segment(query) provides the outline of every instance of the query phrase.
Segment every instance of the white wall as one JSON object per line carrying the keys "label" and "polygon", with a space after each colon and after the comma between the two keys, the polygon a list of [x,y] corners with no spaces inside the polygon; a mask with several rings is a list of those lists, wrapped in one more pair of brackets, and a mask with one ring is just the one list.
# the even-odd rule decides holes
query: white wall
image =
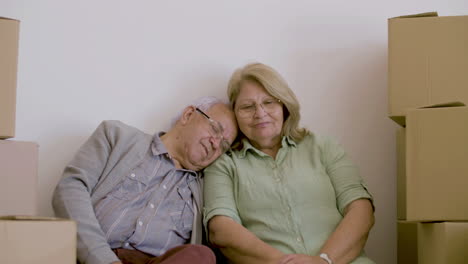
{"label": "white wall", "polygon": [[387,79],[387,18],[407,14],[436,10],[441,15],[468,15],[468,4],[467,0],[319,1],[242,0],[238,1],[163,1],[85,0],[75,1],[53,0],[0,0],[0,15],[20,19],[21,24],[17,98],[17,140],[37,141],[40,145],[39,172],[40,214],[53,215],[50,204],[51,194],[64,166],[102,119],[118,119],[152,133],[167,126],[171,117],[176,111],[196,97],[203,95],[225,96],[226,82],[234,69],[252,61],[264,62],[276,68],[289,82],[302,104],[302,123],[313,131],[334,136],[342,143],[358,165],[374,196],[376,207],[376,224],[367,243],[368,254],[379,264],[396,263],[395,132],[397,126],[386,117],[387,103],[386,83]]}

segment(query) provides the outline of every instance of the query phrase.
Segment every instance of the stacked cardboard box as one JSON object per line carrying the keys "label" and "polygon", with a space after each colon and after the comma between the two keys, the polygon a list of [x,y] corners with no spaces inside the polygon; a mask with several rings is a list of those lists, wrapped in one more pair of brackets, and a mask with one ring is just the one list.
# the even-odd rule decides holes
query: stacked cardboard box
{"label": "stacked cardboard box", "polygon": [[2,182],[0,186],[0,215],[37,215],[37,185],[38,153],[38,145],[33,142],[28,142],[8,140],[0,140],[0,178]]}
{"label": "stacked cardboard box", "polygon": [[468,235],[468,194],[465,190],[468,185],[468,108],[464,105],[468,103],[468,16],[438,17],[435,12],[417,15],[393,18],[389,19],[388,81],[389,97],[389,117],[402,126],[397,133],[397,159],[398,163],[397,188],[398,263],[464,263],[468,257],[466,247]]}
{"label": "stacked cardboard box", "polygon": [[[48,263],[56,264],[69,263],[76,263],[76,227],[73,221],[57,219],[45,219],[37,216],[38,212],[37,200],[38,196],[37,188],[38,174],[38,145],[33,142],[27,142],[12,140],[15,135],[16,117],[16,87],[19,32],[19,21],[11,19],[0,17],[0,182],[0,254],[2,263],[13,264]],[[29,217],[8,216],[6,215],[26,215]]]}
{"label": "stacked cardboard box", "polygon": [[36,217],[0,217],[0,256],[2,256],[2,263],[11,264],[28,264],[37,263],[60,264],[76,264],[76,225],[74,221],[56,218]]}
{"label": "stacked cardboard box", "polygon": [[19,26],[19,21],[0,17],[0,77],[0,139],[14,137],[15,133],[16,96],[17,63],[18,59]]}

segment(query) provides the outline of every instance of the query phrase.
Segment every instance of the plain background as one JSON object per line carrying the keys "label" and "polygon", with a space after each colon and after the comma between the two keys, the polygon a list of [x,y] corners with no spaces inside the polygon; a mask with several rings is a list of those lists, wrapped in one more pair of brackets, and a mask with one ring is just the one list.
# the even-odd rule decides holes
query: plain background
{"label": "plain background", "polygon": [[387,18],[430,11],[438,11],[441,16],[468,15],[468,1],[464,0],[320,1],[241,0],[237,1],[87,0],[0,0],[0,15],[21,20],[18,76],[16,140],[39,142],[39,213],[52,216],[51,195],[65,165],[101,121],[105,119],[118,119],[150,133],[166,128],[177,111],[199,96],[213,95],[225,98],[226,84],[231,74],[236,68],[255,61],[266,63],[278,70],[289,83],[301,102],[302,124],[317,133],[333,136],[341,143],[357,164],[375,199],[376,221],[366,247],[368,255],[380,264],[396,263],[396,175],[395,132],[398,127],[387,116]]}

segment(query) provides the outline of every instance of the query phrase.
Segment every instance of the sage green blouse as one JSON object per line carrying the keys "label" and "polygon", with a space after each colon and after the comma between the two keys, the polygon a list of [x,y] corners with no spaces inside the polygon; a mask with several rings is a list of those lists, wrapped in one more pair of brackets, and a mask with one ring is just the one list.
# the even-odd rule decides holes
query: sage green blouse
{"label": "sage green blouse", "polygon": [[[205,176],[204,193],[205,202],[204,213],[204,222],[205,228],[210,219],[217,215],[228,216],[245,227],[266,243],[287,254],[302,254],[317,255],[321,247],[335,229],[343,217],[345,207],[354,200],[362,198],[372,199],[366,185],[358,173],[357,169],[340,146],[327,138],[317,136],[311,133],[297,144],[290,137],[283,137],[282,146],[276,156],[276,160],[255,148],[244,138],[242,150],[230,151],[222,156],[203,172]],[[375,263],[362,253],[353,263],[359,264]]]}

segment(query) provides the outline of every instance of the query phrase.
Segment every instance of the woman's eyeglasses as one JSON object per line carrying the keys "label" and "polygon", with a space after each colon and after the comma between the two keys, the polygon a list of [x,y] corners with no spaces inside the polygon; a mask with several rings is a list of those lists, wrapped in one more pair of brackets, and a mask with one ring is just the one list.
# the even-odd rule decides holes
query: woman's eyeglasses
{"label": "woman's eyeglasses", "polygon": [[253,116],[261,106],[264,112],[271,113],[278,111],[281,106],[281,100],[274,98],[268,98],[270,99],[265,99],[262,103],[258,104],[253,102],[253,103],[242,104],[238,106],[237,112],[238,116],[242,118],[249,118]]}

